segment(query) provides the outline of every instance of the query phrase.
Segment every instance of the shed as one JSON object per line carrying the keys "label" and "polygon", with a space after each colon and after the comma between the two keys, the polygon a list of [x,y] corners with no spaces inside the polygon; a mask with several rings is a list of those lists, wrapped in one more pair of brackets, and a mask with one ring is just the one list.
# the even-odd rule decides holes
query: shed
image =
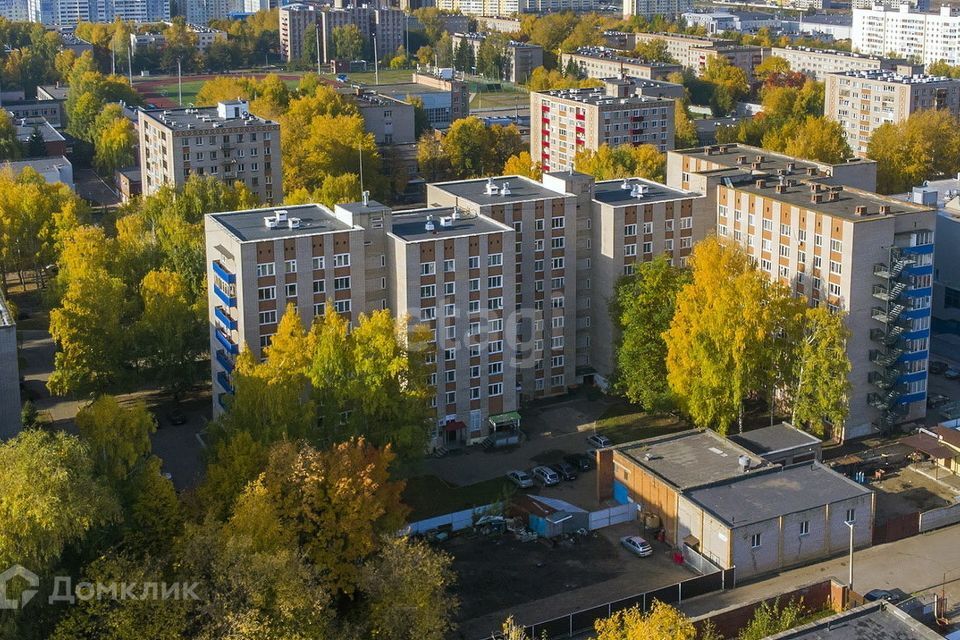
{"label": "shed", "polygon": [[788,465],[796,463],[817,461],[821,461],[822,441],[814,435],[803,431],[786,422],[731,436],[730,439],[771,463]]}

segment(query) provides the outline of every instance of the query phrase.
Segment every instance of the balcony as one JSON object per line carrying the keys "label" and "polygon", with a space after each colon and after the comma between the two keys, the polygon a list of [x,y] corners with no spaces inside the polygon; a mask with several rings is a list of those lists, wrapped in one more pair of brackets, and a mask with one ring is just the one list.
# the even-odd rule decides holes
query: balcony
{"label": "balcony", "polygon": [[874,275],[883,279],[894,280],[900,277],[906,267],[913,266],[916,262],[914,259],[906,257],[895,258],[890,265],[882,263],[875,264],[874,269]]}
{"label": "balcony", "polygon": [[867,399],[868,403],[879,410],[886,412],[890,411],[899,404],[898,401],[902,395],[897,389],[880,393],[869,393]]}
{"label": "balcony", "polygon": [[236,308],[237,304],[237,300],[231,287],[229,291],[223,291],[218,284],[214,283],[213,288],[214,294],[225,304],[230,308]]}
{"label": "balcony", "polygon": [[217,374],[216,378],[218,383],[223,390],[229,394],[233,395],[234,389],[230,381],[229,377],[226,373],[221,371]]}
{"label": "balcony", "polygon": [[885,324],[894,324],[898,322],[906,308],[904,305],[891,305],[889,309],[886,310],[880,307],[874,307],[871,312],[871,317],[876,320]]}
{"label": "balcony", "polygon": [[215,355],[216,360],[224,370],[228,373],[232,373],[234,366],[233,362],[224,350],[220,349],[217,349]]}
{"label": "balcony", "polygon": [[892,301],[897,299],[907,290],[907,284],[904,282],[896,282],[889,289],[883,285],[877,284],[872,286],[872,293],[873,297],[886,302]]}
{"label": "balcony", "polygon": [[222,281],[228,284],[236,284],[236,275],[225,268],[219,260],[214,260],[211,264],[214,272]]}
{"label": "balcony", "polygon": [[226,310],[220,306],[215,307],[215,317],[220,320],[227,329],[232,330],[236,330],[238,325],[236,320],[232,318]]}
{"label": "balcony", "polygon": [[231,338],[218,328],[215,332],[215,335],[217,340],[228,354],[233,355],[239,355],[239,345],[233,342]]}

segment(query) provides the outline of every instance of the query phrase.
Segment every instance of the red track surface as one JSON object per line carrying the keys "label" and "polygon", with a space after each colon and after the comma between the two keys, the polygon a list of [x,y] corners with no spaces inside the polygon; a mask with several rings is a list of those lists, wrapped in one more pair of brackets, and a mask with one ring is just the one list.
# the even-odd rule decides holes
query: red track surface
{"label": "red track surface", "polygon": [[[151,103],[160,108],[177,107],[176,92],[176,76],[164,76],[151,78],[134,78],[134,87],[141,95],[145,103]],[[250,77],[262,78],[269,74],[263,73],[237,73],[235,74],[212,74],[184,76],[182,80],[190,82],[210,80],[221,76]],[[299,75],[280,73],[279,76],[281,80],[299,80]],[[161,89],[167,89],[167,97],[161,94]],[[173,89],[172,95],[170,91],[171,85]]]}

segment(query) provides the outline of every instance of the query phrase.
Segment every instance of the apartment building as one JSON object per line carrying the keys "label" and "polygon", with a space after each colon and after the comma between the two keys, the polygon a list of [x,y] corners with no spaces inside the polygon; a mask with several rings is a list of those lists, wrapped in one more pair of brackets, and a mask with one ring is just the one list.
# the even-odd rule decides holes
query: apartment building
{"label": "apartment building", "polygon": [[924,12],[929,11],[930,7],[930,0],[851,0],[851,8],[856,9],[870,9],[878,7],[895,10],[899,10],[900,6],[905,6],[917,11]]}
{"label": "apartment building", "polygon": [[[500,79],[515,83],[525,83],[534,69],[543,65],[543,49],[538,45],[510,40],[507,44],[504,52],[505,56],[504,65]],[[455,33],[452,37],[453,46],[456,51],[461,42],[465,42],[473,49],[475,60],[479,55],[480,47],[486,39],[486,34],[476,33]]]}
{"label": "apartment building", "polygon": [[815,178],[745,176],[727,179],[717,187],[717,234],[742,246],[764,272],[813,304],[844,312],[850,334],[847,351],[851,364],[848,420],[835,436],[844,439],[864,437],[925,416],[927,368],[930,329],[935,209],[839,185],[827,185]]}
{"label": "apartment building", "polygon": [[925,64],[943,60],[952,65],[960,64],[960,10],[944,5],[937,14],[913,11],[906,5],[894,8],[878,7],[853,10],[852,45],[855,50],[865,54],[887,55],[890,51],[901,57],[919,61]]}
{"label": "apartment building", "polygon": [[[618,333],[611,317],[609,304],[619,278],[634,273],[637,264],[650,261],[656,256],[667,255],[676,266],[685,266],[693,245],[703,239],[714,225],[715,215],[704,212],[702,207],[695,208],[693,203],[704,198],[700,194],[673,188],[645,179],[633,179],[596,182],[592,196],[592,268],[589,276],[596,293],[591,322],[593,332],[598,338],[591,345],[590,364],[596,370],[597,384],[605,388],[616,368],[616,346]],[[696,220],[695,211],[702,218]]]}
{"label": "apartment building", "polygon": [[827,74],[854,71],[893,70],[906,61],[886,58],[879,56],[840,51],[788,46],[770,48],[770,55],[785,59],[789,64],[792,71],[800,72],[818,81],[824,81]]}
{"label": "apartment building", "polygon": [[365,44],[372,55],[374,38],[376,38],[378,54],[382,57],[397,50],[404,41],[405,29],[405,14],[399,9],[365,5],[330,7],[316,3],[294,3],[280,7],[279,14],[281,55],[288,61],[299,60],[303,54],[304,34],[311,30],[319,30],[321,62],[329,62],[335,57],[333,35],[335,29],[348,25],[357,25]]}
{"label": "apartment building", "polygon": [[42,118],[51,126],[58,129],[63,128],[66,124],[65,101],[57,99],[24,99],[22,100],[4,100],[0,108],[8,112],[13,120],[34,119]]}
{"label": "apartment building", "polygon": [[598,7],[596,0],[436,0],[435,6],[439,9],[474,16],[508,16],[520,13],[543,13],[564,11],[585,12],[595,11]]}
{"label": "apartment building", "polygon": [[917,111],[929,109],[946,110],[955,115],[960,114],[960,80],[944,77],[936,77],[923,74],[907,75],[885,70],[864,71],[828,74],[825,79],[825,116],[842,124],[848,143],[857,155],[865,156],[872,133],[883,124],[901,122]]}
{"label": "apartment building", "polygon": [[670,18],[678,17],[682,14],[692,10],[693,6],[692,0],[623,0],[623,15],[624,19],[636,16],[647,18],[652,18],[656,16],[662,16]]}
{"label": "apartment building", "polygon": [[664,41],[668,54],[681,65],[691,69],[699,76],[705,71],[708,60],[717,56],[723,56],[731,65],[741,68],[751,79],[754,75],[754,69],[763,61],[764,53],[763,47],[748,45],[737,45],[731,41],[708,37],[666,33],[635,33],[634,38],[636,43],[656,41]]}
{"label": "apartment building", "polygon": [[662,81],[645,79],[627,76],[603,78],[603,86],[608,95],[612,95],[620,97],[635,95],[656,98],[670,98],[678,101],[685,97],[685,87],[680,84]]}
{"label": "apartment building", "polygon": [[153,194],[164,185],[181,187],[192,174],[214,176],[226,182],[244,182],[261,202],[281,202],[282,197],[279,124],[250,114],[245,100],[218,103],[218,107],[139,111],[139,146],[144,195]]}
{"label": "apartment building", "polygon": [[530,94],[531,116],[530,148],[532,157],[543,164],[545,172],[572,169],[576,153],[585,150],[598,150],[603,143],[613,146],[651,144],[662,152],[674,148],[674,100],[626,93],[630,85],[614,84],[606,87],[535,92]]}
{"label": "apartment building", "polygon": [[414,107],[408,103],[392,97],[368,91],[358,90],[355,99],[367,132],[373,134],[378,145],[394,145],[415,143]]}
{"label": "apartment building", "polygon": [[210,20],[226,18],[229,14],[229,4],[227,0],[185,0],[184,5],[184,15],[187,22],[194,25],[204,25],[208,24]]}
{"label": "apartment building", "polygon": [[672,73],[682,71],[683,67],[678,64],[646,61],[639,58],[632,58],[619,55],[615,49],[604,47],[582,47],[571,53],[560,53],[560,67],[565,69],[571,60],[577,65],[584,76],[590,78],[606,78],[624,75],[639,78],[663,81]]}
{"label": "apartment building", "polygon": [[520,18],[496,16],[482,16],[477,19],[480,26],[484,31],[495,31],[503,33],[519,33],[521,30],[521,22]]}
{"label": "apartment building", "polygon": [[16,325],[12,314],[4,298],[0,295],[0,437],[4,440],[14,437],[21,430],[21,409],[18,343],[16,333]]}
{"label": "apartment building", "polygon": [[876,190],[877,163],[871,159],[851,158],[845,162],[833,164],[805,160],[770,152],[761,148],[740,144],[724,144],[667,152],[667,185],[676,189],[688,190],[703,194],[705,197],[694,202],[694,214],[698,224],[711,225],[704,232],[708,234],[715,230],[717,206],[717,188],[727,179],[745,176],[778,178],[782,176],[789,178],[815,178],[826,184],[847,186],[868,191]]}
{"label": "apartment building", "polygon": [[378,94],[405,101],[413,97],[420,97],[430,126],[436,129],[447,129],[455,121],[470,115],[469,104],[470,98],[468,82],[453,78],[451,73],[449,77],[426,70],[413,72],[411,82],[406,82],[378,85],[376,89]]}

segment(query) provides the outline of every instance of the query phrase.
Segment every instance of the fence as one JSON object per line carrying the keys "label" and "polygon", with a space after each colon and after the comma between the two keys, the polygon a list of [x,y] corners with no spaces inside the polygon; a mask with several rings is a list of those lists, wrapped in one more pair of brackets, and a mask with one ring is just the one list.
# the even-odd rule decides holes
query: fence
{"label": "fence", "polygon": [[413,535],[414,534],[420,534],[440,526],[451,526],[453,531],[457,531],[470,528],[473,524],[476,518],[484,514],[493,505],[485,505],[483,506],[464,510],[422,520],[409,524],[402,531],[402,533]]}
{"label": "fence", "polygon": [[920,512],[913,512],[892,518],[881,524],[874,526],[872,538],[872,544],[877,545],[891,542],[906,538],[915,535],[919,534]]}
{"label": "fence", "polygon": [[637,606],[645,612],[651,610],[654,600],[673,605],[694,597],[731,587],[735,582],[735,569],[728,569],[686,580],[672,585],[569,614],[525,627],[528,637],[535,638],[545,634],[551,639],[569,637],[592,630],[596,621],[610,616],[615,612]]}
{"label": "fence", "polygon": [[942,527],[960,522],[960,502],[955,504],[923,512],[919,516],[919,532],[924,533]]}
{"label": "fence", "polygon": [[[682,552],[685,564],[696,570],[699,574],[709,574],[722,571],[722,568],[709,559],[690,547],[688,544],[682,544]],[[736,585],[729,584],[724,586],[729,588]]]}
{"label": "fence", "polygon": [[637,505],[632,503],[627,503],[589,513],[589,523],[588,527],[591,531],[605,527],[632,521],[636,520],[637,516]]}

